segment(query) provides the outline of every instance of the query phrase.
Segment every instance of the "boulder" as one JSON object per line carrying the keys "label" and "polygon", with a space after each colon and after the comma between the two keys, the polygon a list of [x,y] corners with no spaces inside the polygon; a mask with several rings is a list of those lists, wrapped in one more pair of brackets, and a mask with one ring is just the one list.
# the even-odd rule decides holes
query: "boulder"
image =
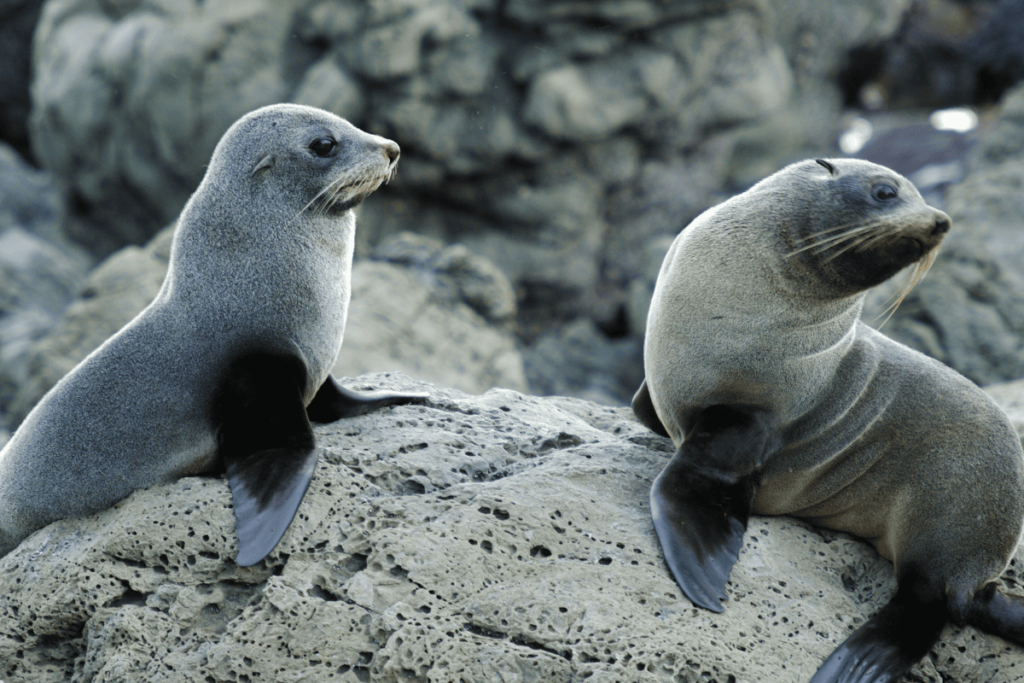
{"label": "boulder", "polygon": [[[930,272],[908,297],[883,328],[884,333],[942,361],[978,383],[984,385],[1024,377],[1024,242],[1019,238],[1024,207],[1024,84],[1007,94],[995,120],[983,132],[969,159],[967,176],[946,193],[946,210],[952,221],[951,230]],[[867,320],[877,317],[885,307],[884,303],[899,286],[898,280],[880,288],[871,296],[864,312]]]}
{"label": "boulder", "polygon": [[[69,242],[63,231],[65,216],[64,198],[50,174],[31,168],[10,145],[0,142],[0,432],[7,426],[5,413],[19,387],[28,379],[32,347],[56,325],[66,305],[78,291],[92,260],[82,249]],[[0,83],[0,101],[3,95]]]}
{"label": "boulder", "polygon": [[[408,250],[400,236],[381,248],[397,262],[359,261],[353,266],[351,302],[344,345],[334,372],[340,376],[399,369],[432,381],[446,381],[463,390],[478,393],[495,386],[526,390],[522,359],[510,331],[516,309],[511,284],[492,263],[461,246],[419,241],[425,255],[420,261],[403,260],[397,254]],[[13,384],[8,418],[12,426],[20,423],[47,390],[99,345],[138,314],[154,298],[166,274],[174,225],[161,230],[145,247],[128,246],[115,253],[90,272],[77,298],[68,306],[56,326],[24,352],[26,369]]]}
{"label": "boulder", "polygon": [[[786,518],[752,518],[721,615],[696,608],[681,594],[666,568],[649,518],[648,487],[672,453],[671,443],[640,426],[625,408],[607,408],[575,399],[530,397],[499,388],[478,396],[424,384],[400,375],[359,376],[353,386],[427,390],[431,397],[425,405],[395,407],[315,428],[322,454],[314,480],[288,532],[265,560],[245,569],[232,562],[237,549],[229,488],[221,477],[190,477],[135,493],[108,511],[47,526],[0,560],[0,679],[9,682],[146,681],[335,680],[340,682],[475,681],[766,681],[804,683],[834,648],[888,599],[895,588],[891,565],[864,542]],[[1021,647],[969,628],[951,628],[910,675],[920,681],[1018,681],[1024,659]],[[1024,552],[1020,550],[1002,582],[1020,595]]]}
{"label": "boulder", "polygon": [[141,243],[176,215],[200,179],[214,144],[233,120],[264,103],[292,101],[325,107],[401,144],[404,158],[392,189],[364,219],[362,241],[372,247],[392,234],[411,229],[463,244],[500,266],[516,287],[521,305],[536,301],[564,320],[583,314],[605,328],[625,307],[630,282],[643,266],[629,246],[658,235],[673,234],[716,199],[728,182],[744,181],[799,156],[833,149],[840,101],[833,74],[853,46],[893,34],[911,0],[868,0],[824,5],[804,0],[669,3],[638,0],[633,2],[404,0],[373,3],[315,0],[161,3],[159,11],[143,0],[98,4],[89,0],[64,0],[45,5],[34,45],[32,140],[37,159],[65,182],[90,230],[76,236],[104,255],[125,242]]}

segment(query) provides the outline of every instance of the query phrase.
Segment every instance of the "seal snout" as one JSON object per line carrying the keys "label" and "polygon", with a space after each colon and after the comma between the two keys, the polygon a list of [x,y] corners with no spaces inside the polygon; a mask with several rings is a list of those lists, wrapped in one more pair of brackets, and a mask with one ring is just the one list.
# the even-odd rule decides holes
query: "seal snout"
{"label": "seal snout", "polygon": [[400,154],[400,148],[398,144],[390,140],[386,140],[382,145],[382,149],[389,162],[389,165],[393,165],[398,161]]}
{"label": "seal snout", "polygon": [[931,232],[931,236],[940,236],[946,234],[949,230],[951,226],[949,218],[944,214],[940,214],[937,218]]}

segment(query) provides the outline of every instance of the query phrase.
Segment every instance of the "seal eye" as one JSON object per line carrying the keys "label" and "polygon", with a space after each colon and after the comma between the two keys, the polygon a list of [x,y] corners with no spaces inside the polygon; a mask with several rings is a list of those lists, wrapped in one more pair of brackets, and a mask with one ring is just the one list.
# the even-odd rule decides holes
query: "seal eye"
{"label": "seal eye", "polygon": [[332,152],[336,149],[337,145],[336,141],[329,137],[321,137],[310,143],[308,147],[316,156],[323,158],[330,156]]}
{"label": "seal eye", "polygon": [[894,199],[898,197],[897,190],[892,185],[885,183],[880,183],[873,186],[871,190],[872,197],[877,201],[885,201]]}

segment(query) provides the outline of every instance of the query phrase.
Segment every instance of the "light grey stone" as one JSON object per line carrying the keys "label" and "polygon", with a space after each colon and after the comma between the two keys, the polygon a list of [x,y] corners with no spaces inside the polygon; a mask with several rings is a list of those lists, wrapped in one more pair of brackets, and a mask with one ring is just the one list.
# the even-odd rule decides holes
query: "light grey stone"
{"label": "light grey stone", "polygon": [[[648,487],[672,453],[668,440],[652,435],[624,410],[564,398],[531,398],[503,389],[476,396],[380,374],[358,377],[355,386],[428,390],[427,405],[397,407],[315,428],[323,455],[297,518],[264,563],[241,569],[231,560],[237,548],[229,489],[223,478],[191,478],[137,492],[108,511],[44,527],[0,561],[0,677],[9,682],[148,680],[212,682],[245,680],[432,681],[748,681],[805,682],[839,642],[881,606],[895,589],[891,566],[864,542],[785,518],[753,518],[729,585],[724,614],[697,609],[679,591],[664,564],[649,516]],[[916,680],[977,680],[1010,683],[1018,678],[1022,649],[969,628],[951,628],[910,675]],[[1019,552],[1007,576],[1018,583],[1024,554]]]}

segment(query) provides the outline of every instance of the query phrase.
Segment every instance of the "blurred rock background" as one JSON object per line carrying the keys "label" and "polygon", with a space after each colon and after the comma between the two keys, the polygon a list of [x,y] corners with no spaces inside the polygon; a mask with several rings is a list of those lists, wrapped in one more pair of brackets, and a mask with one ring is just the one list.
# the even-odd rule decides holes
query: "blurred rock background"
{"label": "blurred rock background", "polygon": [[[809,156],[860,154],[910,175],[930,200],[952,215],[955,227],[932,272],[885,325],[883,332],[941,359],[981,384],[1024,378],[1024,191],[1024,64],[1022,3],[1009,0],[590,0],[206,0],[49,0],[0,1],[0,430],[13,428],[46,388],[149,301],[166,269],[166,231],[201,178],[214,145],[233,120],[259,106],[286,100],[323,107],[403,146],[398,177],[360,208],[354,302],[338,373],[393,370],[476,393],[497,385],[540,394],[569,394],[612,404],[626,404],[642,376],[641,348],[646,308],[661,259],[671,239],[698,213],[788,163]],[[968,132],[935,129],[931,111],[969,106],[979,125]],[[867,319],[881,312],[891,287],[871,297]]]}

